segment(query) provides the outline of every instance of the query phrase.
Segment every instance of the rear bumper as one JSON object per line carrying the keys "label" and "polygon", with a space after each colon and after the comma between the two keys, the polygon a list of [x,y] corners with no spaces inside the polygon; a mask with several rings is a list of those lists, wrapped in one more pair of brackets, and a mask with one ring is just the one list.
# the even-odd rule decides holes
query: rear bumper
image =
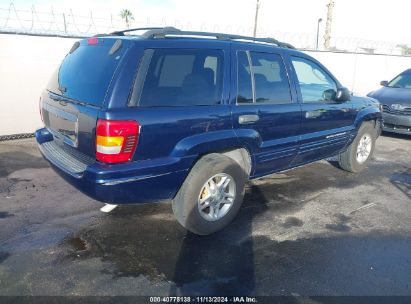
{"label": "rear bumper", "polygon": [[411,135],[411,116],[409,115],[395,115],[387,113],[383,113],[383,131],[392,132],[394,133],[405,134]]}
{"label": "rear bumper", "polygon": [[38,129],[35,134],[39,149],[44,157],[49,161],[58,174],[75,187],[89,196],[102,202],[116,204],[125,204],[146,203],[169,199],[174,197],[183,183],[194,160],[194,157],[177,158],[171,157],[167,157],[159,159],[137,161],[126,163],[109,165],[100,163],[89,157],[84,155],[78,155],[79,153],[64,145],[53,140],[53,136],[45,129]]}

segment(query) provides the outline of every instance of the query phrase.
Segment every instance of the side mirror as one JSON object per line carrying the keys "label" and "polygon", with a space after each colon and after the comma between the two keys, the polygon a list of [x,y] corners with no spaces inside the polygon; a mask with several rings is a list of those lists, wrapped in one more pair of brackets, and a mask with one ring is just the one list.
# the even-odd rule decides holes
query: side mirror
{"label": "side mirror", "polygon": [[380,84],[382,86],[387,86],[388,85],[388,81],[384,80],[385,81],[381,81]]}
{"label": "side mirror", "polygon": [[323,99],[323,100],[328,102],[330,101],[334,101],[336,97],[337,92],[333,89],[328,89],[324,91],[322,95]]}
{"label": "side mirror", "polygon": [[351,98],[351,92],[346,88],[345,87],[337,89],[337,92],[335,97],[335,101],[340,102],[345,102],[350,100]]}

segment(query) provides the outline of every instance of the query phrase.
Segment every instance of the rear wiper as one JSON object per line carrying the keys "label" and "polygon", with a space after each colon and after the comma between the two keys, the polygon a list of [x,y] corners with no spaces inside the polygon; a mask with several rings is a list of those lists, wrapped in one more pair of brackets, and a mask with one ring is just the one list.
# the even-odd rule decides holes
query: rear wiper
{"label": "rear wiper", "polygon": [[52,93],[49,93],[50,100],[51,99],[55,101],[63,101],[67,99],[63,97]]}
{"label": "rear wiper", "polygon": [[62,96],[50,91],[48,91],[48,94],[49,98],[55,101],[66,103],[69,102],[69,103],[73,103],[85,106],[86,105],[90,107],[98,108],[98,107],[92,104],[85,102],[77,100],[72,99],[68,97]]}
{"label": "rear wiper", "polygon": [[67,87],[60,86],[59,85],[58,90],[63,94],[67,91]]}

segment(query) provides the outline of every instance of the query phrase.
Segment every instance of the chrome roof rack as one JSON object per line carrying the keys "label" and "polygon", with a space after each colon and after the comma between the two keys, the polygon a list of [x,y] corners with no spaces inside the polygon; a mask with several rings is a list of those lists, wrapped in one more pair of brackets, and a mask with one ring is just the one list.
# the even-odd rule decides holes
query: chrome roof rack
{"label": "chrome roof rack", "polygon": [[270,44],[274,44],[280,47],[295,49],[295,47],[290,44],[279,41],[273,38],[261,38],[246,36],[230,34],[216,33],[210,32],[188,31],[183,31],[178,29],[174,27],[147,27],[143,28],[138,28],[128,29],[121,31],[116,31],[109,34],[110,35],[124,36],[126,33],[136,31],[145,31],[142,35],[138,35],[144,38],[151,39],[155,38],[178,37],[188,36],[191,37],[205,37],[214,38],[219,40],[238,41],[247,41],[265,43]]}
{"label": "chrome roof rack", "polygon": [[120,31],[115,31],[109,34],[111,35],[124,36],[125,34],[125,33],[137,31],[146,31],[142,36],[143,36],[148,33],[153,33],[167,31],[180,31],[176,28],[172,27],[145,27],[141,28],[133,28]]}

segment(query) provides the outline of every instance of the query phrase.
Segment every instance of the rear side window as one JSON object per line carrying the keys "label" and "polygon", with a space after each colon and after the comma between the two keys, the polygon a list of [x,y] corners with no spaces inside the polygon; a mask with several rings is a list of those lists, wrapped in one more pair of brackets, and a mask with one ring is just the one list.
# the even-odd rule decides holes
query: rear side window
{"label": "rear side window", "polygon": [[48,90],[60,95],[76,100],[84,102],[98,106],[102,105],[110,83],[119,62],[124,55],[125,51],[124,41],[111,39],[97,38],[93,38],[93,44],[89,45],[87,40],[81,41],[78,47],[68,54],[66,56],[51,78],[47,86]]}
{"label": "rear side window", "polygon": [[222,50],[194,49],[150,49],[145,51],[138,73],[132,96],[130,102],[131,107],[137,105],[146,107],[155,106],[180,106],[203,105],[215,105],[221,102],[223,79],[223,62],[224,54]]}

